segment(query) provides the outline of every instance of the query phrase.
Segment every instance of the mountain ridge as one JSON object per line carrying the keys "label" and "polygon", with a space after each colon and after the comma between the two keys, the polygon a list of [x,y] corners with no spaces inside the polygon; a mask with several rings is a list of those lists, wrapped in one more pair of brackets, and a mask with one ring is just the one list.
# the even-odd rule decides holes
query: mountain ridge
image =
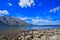
{"label": "mountain ridge", "polygon": [[5,16],[0,16],[0,25],[10,25],[10,26],[14,25],[23,26],[28,26],[32,24],[30,24],[25,22],[15,17]]}

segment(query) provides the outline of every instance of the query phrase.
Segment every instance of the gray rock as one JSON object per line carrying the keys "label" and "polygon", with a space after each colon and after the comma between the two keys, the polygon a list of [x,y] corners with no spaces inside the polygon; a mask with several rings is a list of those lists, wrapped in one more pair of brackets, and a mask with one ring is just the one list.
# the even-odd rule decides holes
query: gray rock
{"label": "gray rock", "polygon": [[49,40],[57,40],[57,36],[51,36],[50,38],[49,36]]}

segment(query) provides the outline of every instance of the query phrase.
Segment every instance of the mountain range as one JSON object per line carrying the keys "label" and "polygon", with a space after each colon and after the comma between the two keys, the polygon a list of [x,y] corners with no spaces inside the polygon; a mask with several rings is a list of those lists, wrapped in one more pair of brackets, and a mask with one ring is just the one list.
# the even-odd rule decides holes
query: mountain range
{"label": "mountain range", "polygon": [[32,24],[30,24],[25,22],[15,17],[5,16],[0,16],[0,25],[13,25],[24,26],[28,26]]}

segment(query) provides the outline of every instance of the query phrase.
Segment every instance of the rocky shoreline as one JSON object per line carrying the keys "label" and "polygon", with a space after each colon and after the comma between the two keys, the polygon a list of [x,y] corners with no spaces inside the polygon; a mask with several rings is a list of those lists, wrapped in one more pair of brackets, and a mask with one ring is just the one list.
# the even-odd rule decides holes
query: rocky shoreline
{"label": "rocky shoreline", "polygon": [[0,33],[0,40],[60,40],[60,28],[55,28],[57,29],[49,29],[37,30],[9,30],[8,32],[8,30],[5,32]]}

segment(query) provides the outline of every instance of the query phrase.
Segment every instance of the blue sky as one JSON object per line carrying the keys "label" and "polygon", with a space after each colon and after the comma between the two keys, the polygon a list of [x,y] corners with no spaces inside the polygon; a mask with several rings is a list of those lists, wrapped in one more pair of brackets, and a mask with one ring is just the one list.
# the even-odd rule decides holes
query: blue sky
{"label": "blue sky", "polygon": [[60,23],[60,0],[0,0],[0,16],[13,16],[18,18],[24,21],[35,25],[35,24],[40,25],[46,25],[51,24],[49,25],[53,24],[56,25],[56,24],[60,25],[59,21]]}

